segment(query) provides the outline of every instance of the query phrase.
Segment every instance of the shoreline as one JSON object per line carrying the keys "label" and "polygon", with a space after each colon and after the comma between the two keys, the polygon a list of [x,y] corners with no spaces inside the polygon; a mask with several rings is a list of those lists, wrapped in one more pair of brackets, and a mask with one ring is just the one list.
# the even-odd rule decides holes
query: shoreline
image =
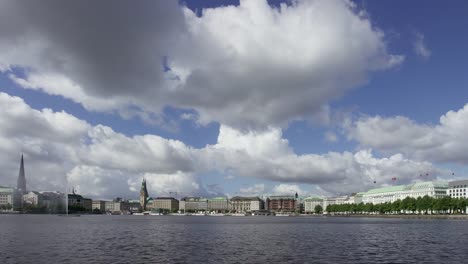
{"label": "shoreline", "polygon": [[395,218],[416,219],[439,219],[460,220],[468,220],[468,215],[413,215],[407,214],[409,215],[309,215],[312,217],[339,217],[341,218],[346,217],[367,218]]}

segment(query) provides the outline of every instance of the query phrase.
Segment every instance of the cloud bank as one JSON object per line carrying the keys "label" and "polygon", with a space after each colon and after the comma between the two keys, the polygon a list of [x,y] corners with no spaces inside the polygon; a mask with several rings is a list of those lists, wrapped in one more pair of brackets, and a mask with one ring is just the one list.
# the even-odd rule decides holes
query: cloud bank
{"label": "cloud bank", "polygon": [[366,82],[369,73],[390,68],[401,63],[404,56],[390,54],[387,50],[384,33],[372,25],[370,19],[350,1],[293,1],[290,5],[270,6],[266,0],[242,0],[239,5],[204,9],[200,16],[175,1],[142,1],[137,5],[124,1],[82,1],[71,3],[55,0],[26,3],[18,1],[1,1],[0,6],[0,69],[20,86],[67,98],[81,104],[88,110],[117,112],[126,118],[137,116],[151,123],[160,124],[158,118],[166,106],[196,111],[199,124],[217,122],[239,129],[264,129],[271,125],[282,126],[293,120],[310,118],[323,112],[329,101],[336,99],[351,89]]}
{"label": "cloud bank", "polygon": [[[384,158],[376,158],[370,150],[361,150],[354,153],[348,152],[331,152],[321,155],[312,154],[300,155],[295,154],[279,128],[273,128],[260,132],[251,131],[245,132],[227,126],[221,125],[217,143],[200,148],[192,148],[179,141],[166,139],[156,135],[140,135],[129,137],[114,131],[109,127],[99,125],[93,126],[65,112],[54,112],[48,109],[38,110],[32,109],[22,99],[0,92],[0,155],[1,165],[4,169],[0,174],[2,182],[14,185],[18,170],[17,166],[19,158],[10,154],[23,150],[26,156],[28,184],[31,188],[45,190],[63,189],[65,178],[82,193],[93,197],[108,198],[115,196],[133,197],[137,196],[142,177],[147,177],[151,194],[155,196],[166,195],[176,192],[180,195],[209,195],[220,190],[211,190],[204,185],[199,175],[211,171],[217,171],[222,178],[224,172],[237,176],[285,183],[271,192],[278,193],[290,187],[302,192],[296,183],[316,184],[325,191],[338,194],[358,191],[375,186],[374,181],[379,185],[391,184],[391,177],[398,177],[401,183],[413,181],[420,172],[439,172],[431,163],[407,159],[401,153]],[[245,193],[263,191],[265,186],[259,185],[251,189],[244,189]]]}

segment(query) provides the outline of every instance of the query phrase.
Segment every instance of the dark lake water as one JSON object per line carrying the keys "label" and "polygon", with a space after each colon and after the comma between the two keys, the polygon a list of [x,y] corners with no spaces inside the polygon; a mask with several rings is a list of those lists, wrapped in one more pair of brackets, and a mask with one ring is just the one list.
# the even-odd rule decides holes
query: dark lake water
{"label": "dark lake water", "polygon": [[123,216],[100,216],[62,217],[51,215],[0,215],[0,263],[468,263],[468,221],[460,220],[433,220],[366,218],[309,217],[241,217]]}

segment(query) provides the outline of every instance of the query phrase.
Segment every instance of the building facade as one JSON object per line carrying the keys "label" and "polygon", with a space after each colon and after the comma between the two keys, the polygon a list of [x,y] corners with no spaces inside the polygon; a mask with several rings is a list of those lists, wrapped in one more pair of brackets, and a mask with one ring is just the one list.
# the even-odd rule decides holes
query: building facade
{"label": "building facade", "polygon": [[0,186],[0,210],[12,210],[14,206],[14,201],[15,189],[10,187],[4,187]]}
{"label": "building facade", "polygon": [[237,212],[249,212],[263,210],[264,208],[264,204],[263,200],[258,197],[245,197],[237,196],[230,199],[231,205],[231,209]]}
{"label": "building facade", "polygon": [[166,210],[170,212],[174,212],[178,210],[179,210],[179,201],[176,199],[172,197],[156,197],[158,198],[154,198],[152,204],[152,208],[150,209],[159,210]]}
{"label": "building facade", "polygon": [[420,197],[427,196],[435,198],[442,198],[447,196],[448,184],[447,182],[437,181],[429,181],[406,185],[402,185],[386,187],[382,188],[372,189],[362,194],[362,202],[365,203],[379,204],[389,202],[394,202],[398,200],[402,200],[407,197],[416,198]]}
{"label": "building facade", "polygon": [[460,180],[458,181],[452,181],[448,183],[447,195],[451,197],[452,198],[464,198],[464,199],[468,198],[466,190],[467,190],[468,182],[468,180]]}
{"label": "building facade", "polygon": [[231,204],[229,200],[225,197],[214,197],[216,198],[212,198],[208,199],[208,210],[211,211],[227,211],[231,210]]}
{"label": "building facade", "polygon": [[296,200],[294,196],[270,196],[268,200],[268,209],[273,212],[294,212],[296,209]]}
{"label": "building facade", "polygon": [[104,213],[106,210],[106,206],[105,208],[106,202],[107,201],[99,200],[93,200],[92,203],[92,210],[94,211],[98,211],[102,213]]}
{"label": "building facade", "polygon": [[37,207],[42,206],[43,206],[43,198],[41,193],[34,191],[30,191],[23,195],[23,205],[28,205]]}
{"label": "building facade", "polygon": [[208,209],[208,199],[200,197],[184,197],[186,198],[182,198],[179,202],[179,210],[183,212],[188,212],[207,211]]}
{"label": "building facade", "polygon": [[315,208],[318,204],[319,205],[322,207],[322,210],[325,210],[325,208],[323,208],[323,201],[324,199],[317,197],[308,197],[304,199],[304,212],[307,214],[313,213],[315,212]]}

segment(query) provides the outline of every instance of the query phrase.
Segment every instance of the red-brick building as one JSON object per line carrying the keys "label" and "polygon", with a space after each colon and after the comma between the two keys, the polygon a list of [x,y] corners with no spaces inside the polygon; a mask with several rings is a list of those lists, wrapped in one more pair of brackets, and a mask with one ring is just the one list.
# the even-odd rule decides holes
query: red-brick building
{"label": "red-brick building", "polygon": [[273,212],[294,212],[296,208],[296,200],[294,196],[270,196],[267,200],[268,205],[268,209]]}

